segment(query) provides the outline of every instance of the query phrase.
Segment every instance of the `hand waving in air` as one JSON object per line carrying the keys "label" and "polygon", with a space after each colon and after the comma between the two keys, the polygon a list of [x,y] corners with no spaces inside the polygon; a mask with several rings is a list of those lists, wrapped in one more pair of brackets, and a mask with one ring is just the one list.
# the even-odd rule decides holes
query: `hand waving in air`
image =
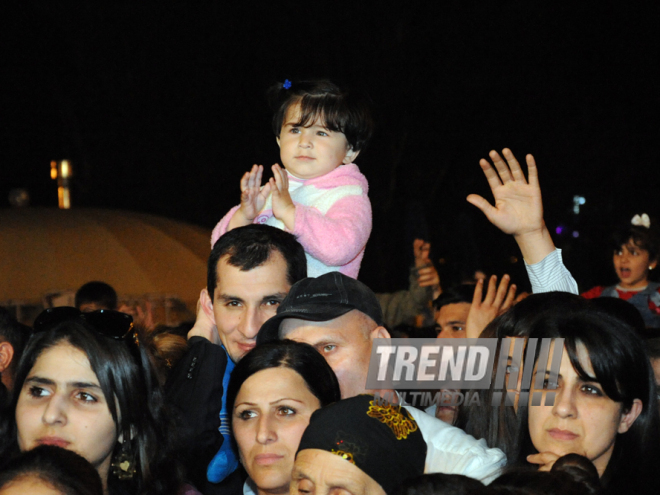
{"label": "hand waving in air", "polygon": [[495,200],[494,206],[478,194],[469,194],[467,201],[479,208],[486,216],[490,222],[504,232],[514,236],[526,261],[531,264],[541,261],[545,256],[554,250],[554,245],[543,219],[543,208],[536,164],[533,156],[528,154],[526,158],[528,173],[527,181],[520,165],[511,151],[505,147],[502,153],[507,162],[494,150],[489,153],[492,164],[486,159],[480,160],[480,165],[488,181]]}
{"label": "hand waving in air", "polygon": [[484,281],[481,279],[477,281],[472,302],[466,323],[466,337],[471,338],[477,338],[488,324],[496,317],[506,311],[513,305],[516,291],[516,286],[514,283],[509,286],[510,278],[506,273],[502,278],[498,288],[497,283],[497,276],[494,275],[490,277],[486,297],[482,300],[483,289]]}

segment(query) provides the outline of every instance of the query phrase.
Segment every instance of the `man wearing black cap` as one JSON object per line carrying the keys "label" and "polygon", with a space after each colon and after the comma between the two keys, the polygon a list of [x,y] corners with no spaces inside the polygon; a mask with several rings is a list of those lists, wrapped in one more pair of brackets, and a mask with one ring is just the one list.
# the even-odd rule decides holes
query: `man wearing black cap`
{"label": "man wearing black cap", "polygon": [[[316,278],[306,278],[293,285],[290,291],[279,307],[276,315],[264,323],[257,337],[257,344],[283,338],[307,343],[315,347],[325,358],[337,375],[343,399],[374,391],[365,389],[373,339],[391,337],[382,324],[382,311],[373,291],[362,283],[338,272],[331,272]],[[428,446],[425,469],[427,473],[437,472],[466,475],[488,483],[499,475],[500,469],[507,461],[501,449],[488,449],[484,440],[477,440],[464,432],[412,407],[406,407],[418,424]],[[391,397],[393,390],[380,390],[380,396]]]}

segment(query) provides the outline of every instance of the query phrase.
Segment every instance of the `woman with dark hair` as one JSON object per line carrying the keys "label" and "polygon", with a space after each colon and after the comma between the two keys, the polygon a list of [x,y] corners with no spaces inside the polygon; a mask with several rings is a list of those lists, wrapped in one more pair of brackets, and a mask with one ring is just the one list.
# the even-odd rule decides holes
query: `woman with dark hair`
{"label": "woman with dark hair", "polygon": [[249,476],[244,488],[246,494],[268,494],[289,493],[293,463],[300,440],[313,412],[340,399],[340,390],[335,374],[318,351],[307,344],[284,340],[258,346],[247,354],[236,366],[232,373],[227,394],[227,410],[231,412],[233,433],[238,446],[241,461]]}
{"label": "woman with dark hair", "polygon": [[16,457],[5,466],[0,474],[0,495],[22,494],[29,493],[45,493],[75,495],[103,495],[102,483],[98,473],[91,464],[75,452],[58,447],[47,445],[41,445]]}
{"label": "woman with dark hair", "polygon": [[5,460],[19,451],[27,451],[41,445],[52,445],[75,451],[89,461],[100,474],[105,494],[125,493],[150,494],[176,493],[181,485],[180,469],[172,453],[172,430],[164,410],[161,391],[149,357],[139,343],[130,316],[107,310],[83,314],[74,308],[53,308],[42,313],[35,322],[35,333],[28,344],[17,370],[10,417],[5,418],[0,428],[1,446],[0,459]]}
{"label": "woman with dark hair", "polygon": [[[481,404],[492,404],[494,395],[501,392],[500,407],[466,407],[461,410],[458,423],[466,431],[477,438],[485,438],[490,447],[499,447],[506,453],[510,465],[540,465],[540,469],[549,469],[559,456],[572,452],[586,456],[596,467],[606,490],[612,493],[637,491],[645,494],[646,486],[655,487],[658,479],[652,475],[654,467],[660,460],[660,425],[657,412],[656,391],[652,368],[644,353],[644,346],[636,331],[615,310],[564,292],[532,295],[492,322],[481,337],[524,339],[563,338],[565,347],[556,351],[563,352],[554,405],[533,406],[526,402],[518,404],[516,413],[513,397],[520,397],[521,381],[515,387],[508,386],[508,375],[499,390],[494,386],[481,394]],[[511,362],[507,374],[522,375],[525,362]],[[532,355],[536,366],[542,346],[538,345]],[[497,370],[493,370],[493,383],[497,382]],[[531,402],[535,390],[528,390]],[[525,347],[521,356],[528,357]],[[543,398],[549,390],[542,390]]]}
{"label": "woman with dark hair", "polygon": [[[499,337],[564,338],[564,349],[553,348],[551,353],[563,352],[553,405],[531,405],[534,389],[529,391],[530,403],[519,403],[517,415],[510,406],[501,405],[498,419],[489,423],[486,438],[492,441],[508,444],[504,449],[511,465],[538,464],[543,471],[549,469],[559,456],[569,453],[578,453],[588,458],[596,467],[606,490],[610,493],[657,493],[659,489],[654,470],[660,459],[660,422],[657,411],[656,392],[652,369],[645,355],[642,340],[628,324],[602,308],[576,296],[550,293],[533,295],[517,305],[508,313],[493,321],[489,331]],[[539,365],[540,344],[534,353],[534,370]],[[543,389],[541,404],[545,404],[548,390]],[[469,414],[479,415],[477,408],[471,408]],[[553,378],[549,375],[544,384]]]}

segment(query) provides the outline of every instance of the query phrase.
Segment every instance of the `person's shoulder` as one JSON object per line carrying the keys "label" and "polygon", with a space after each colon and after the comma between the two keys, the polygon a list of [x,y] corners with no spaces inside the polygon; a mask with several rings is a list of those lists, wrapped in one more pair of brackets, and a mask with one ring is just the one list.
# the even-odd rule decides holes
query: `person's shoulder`
{"label": "person's shoulder", "polygon": [[305,186],[315,186],[321,188],[332,188],[350,186],[359,186],[363,189],[365,194],[368,190],[368,183],[366,178],[360,171],[356,164],[351,163],[339,166],[330,172],[322,176],[316,178],[310,179],[305,182]]}
{"label": "person's shoulder", "polygon": [[592,299],[600,297],[605,287],[603,286],[596,286],[581,294],[584,298],[588,299]]}

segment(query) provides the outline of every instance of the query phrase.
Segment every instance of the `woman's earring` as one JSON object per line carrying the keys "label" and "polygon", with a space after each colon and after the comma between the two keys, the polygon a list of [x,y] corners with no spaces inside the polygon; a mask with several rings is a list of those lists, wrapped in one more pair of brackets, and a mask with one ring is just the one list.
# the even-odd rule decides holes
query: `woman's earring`
{"label": "woman's earring", "polygon": [[130,441],[123,440],[121,450],[118,455],[116,455],[111,464],[112,474],[120,480],[124,481],[132,479],[136,471],[134,455],[130,451]]}

